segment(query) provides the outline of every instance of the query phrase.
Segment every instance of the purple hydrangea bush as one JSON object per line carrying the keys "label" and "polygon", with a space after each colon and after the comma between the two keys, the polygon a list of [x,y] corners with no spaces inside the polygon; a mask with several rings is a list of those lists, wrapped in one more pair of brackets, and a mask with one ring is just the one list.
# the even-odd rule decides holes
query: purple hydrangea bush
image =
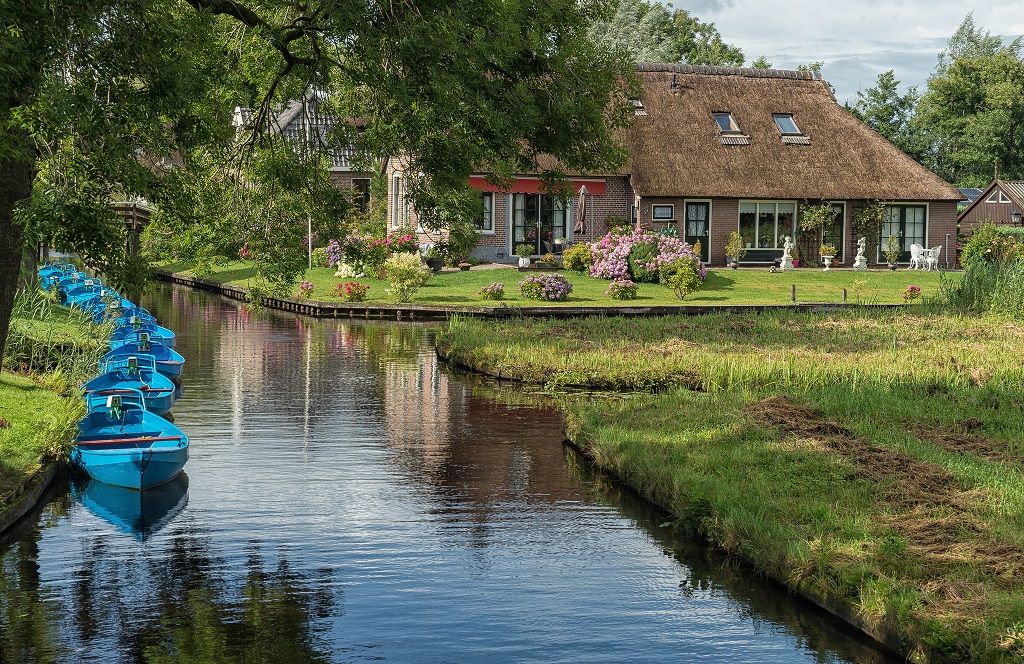
{"label": "purple hydrangea bush", "polygon": [[519,283],[522,296],[527,299],[535,299],[553,301],[566,301],[573,289],[572,285],[563,274],[553,273],[539,275],[531,275]]}
{"label": "purple hydrangea bush", "polygon": [[632,300],[636,298],[639,290],[639,285],[628,279],[617,279],[612,281],[607,290],[606,294],[617,300]]}

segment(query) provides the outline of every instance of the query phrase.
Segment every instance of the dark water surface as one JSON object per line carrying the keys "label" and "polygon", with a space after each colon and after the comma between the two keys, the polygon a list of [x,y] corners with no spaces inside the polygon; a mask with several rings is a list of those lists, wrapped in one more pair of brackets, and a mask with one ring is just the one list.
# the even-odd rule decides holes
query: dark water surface
{"label": "dark water surface", "polygon": [[888,662],[850,633],[776,587],[722,562],[658,525],[664,518],[561,446],[561,419],[552,408],[531,407],[474,377],[461,376],[438,364],[431,350],[429,328],[369,322],[315,321],[269,312],[249,314],[235,302],[198,292],[160,287],[146,304],[176,334],[185,359],[185,394],[173,409],[176,423],[192,437],[187,476],[150,497],[82,482],[61,485],[36,521],[0,546],[0,662],[693,662]]}

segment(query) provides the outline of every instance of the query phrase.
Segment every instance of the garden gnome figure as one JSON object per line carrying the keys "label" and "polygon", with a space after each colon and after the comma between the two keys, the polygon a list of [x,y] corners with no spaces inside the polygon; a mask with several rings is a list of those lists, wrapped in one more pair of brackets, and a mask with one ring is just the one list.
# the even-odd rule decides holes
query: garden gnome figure
{"label": "garden gnome figure", "polygon": [[868,268],[867,260],[865,256],[866,246],[866,237],[861,237],[858,241],[858,252],[855,258],[854,269],[857,271],[866,271]]}
{"label": "garden gnome figure", "polygon": [[794,269],[792,256],[791,252],[794,245],[793,244],[790,236],[786,236],[783,247],[783,253],[780,267],[781,271],[790,271]]}

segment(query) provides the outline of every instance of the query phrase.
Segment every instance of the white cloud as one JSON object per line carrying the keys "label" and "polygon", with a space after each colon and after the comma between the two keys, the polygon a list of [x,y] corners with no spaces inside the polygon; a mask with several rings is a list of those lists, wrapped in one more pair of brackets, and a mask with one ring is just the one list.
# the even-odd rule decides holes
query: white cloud
{"label": "white cloud", "polygon": [[[949,0],[869,0],[862,2],[795,0],[783,3],[760,0],[699,0],[685,7],[701,20],[714,22],[724,41],[741,48],[749,63],[763,54],[776,68],[790,69],[809,62],[824,61],[823,75],[835,88],[839,103],[854,99],[857,91],[873,86],[878,75],[892,68],[904,88],[914,84],[923,92],[928,77],[934,70],[938,54],[972,8]],[[1012,2],[973,8],[975,25],[1009,40],[1024,33],[1024,5]]]}

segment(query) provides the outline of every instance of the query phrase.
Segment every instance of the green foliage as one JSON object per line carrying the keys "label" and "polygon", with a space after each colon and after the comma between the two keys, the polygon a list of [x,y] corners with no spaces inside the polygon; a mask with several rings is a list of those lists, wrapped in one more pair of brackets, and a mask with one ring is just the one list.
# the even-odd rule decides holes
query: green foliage
{"label": "green foliage", "polygon": [[773,63],[767,60],[766,56],[762,55],[752,61],[750,67],[757,69],[769,69],[773,68]]}
{"label": "green foliage", "polygon": [[650,269],[646,266],[660,255],[657,245],[644,242],[637,242],[631,247],[628,257],[629,271],[635,281],[642,283],[657,283],[659,279],[659,275],[656,269]]}
{"label": "green foliage", "polygon": [[431,276],[432,272],[423,262],[419,254],[414,252],[392,254],[383,262],[382,273],[384,277],[392,286],[387,292],[400,303],[409,302],[415,293]]}
{"label": "green foliage", "polygon": [[446,265],[455,266],[469,260],[471,253],[479,241],[480,237],[473,224],[466,219],[449,221],[447,238],[437,245]]}
{"label": "green foliage", "polygon": [[703,283],[699,277],[700,263],[698,259],[690,257],[680,257],[661,268],[660,274],[661,282],[673,290],[678,299],[684,299],[688,294],[696,292],[701,289]]}
{"label": "green foliage", "polygon": [[646,2],[642,0],[620,0],[615,7],[615,14],[592,21],[588,34],[605,49],[623,51],[635,62],[678,62],[722,66],[741,66],[744,60],[741,50],[723,42],[713,23],[704,23],[682,8],[672,10],[659,2]]}
{"label": "green foliage", "polygon": [[865,256],[870,260],[875,256],[880,242],[882,223],[886,207],[884,202],[876,200],[854,208],[851,220],[851,228],[855,238],[866,237]]}
{"label": "green foliage", "polygon": [[629,218],[624,216],[608,215],[605,220],[606,226],[610,233],[619,234],[627,234],[631,233],[633,229],[633,225]]}
{"label": "green foliage", "polygon": [[991,262],[1004,262],[1020,257],[1024,258],[1024,247],[1015,236],[1014,230],[1006,227],[998,227],[990,219],[984,221],[972,232],[962,248],[959,259],[962,267],[967,269],[979,261]]}
{"label": "green foliage", "polygon": [[961,186],[983,187],[992,180],[994,162],[998,164],[1000,177],[1007,179],[1024,179],[1024,133],[1009,128],[1024,124],[1024,43],[1020,37],[1008,43],[974,25],[973,15],[968,15],[949,41],[947,50],[940,54],[939,62],[918,107],[919,121],[929,140],[929,151],[925,163],[942,177]]}
{"label": "green foliage", "polygon": [[326,248],[322,247],[318,247],[312,251],[312,262],[314,266],[323,267],[329,267],[329,263],[326,252]]}
{"label": "green foliage", "polygon": [[901,251],[898,237],[894,235],[890,235],[887,239],[886,248],[884,252],[887,261],[891,266],[897,263]]}
{"label": "green foliage", "polygon": [[738,261],[745,255],[746,251],[744,240],[738,231],[732,231],[727,238],[725,250],[726,257],[734,259]]}
{"label": "green foliage", "polygon": [[854,115],[902,151],[920,161],[923,157],[923,138],[914,122],[916,107],[920,98],[916,86],[910,86],[904,95],[900,95],[898,89],[900,81],[896,79],[893,69],[878,75],[875,86],[864,91],[857,91],[857,100],[853,106],[848,108]]}
{"label": "green foliage", "polygon": [[528,258],[535,252],[535,247],[529,244],[523,244],[517,245],[515,251],[516,255],[522,258]]}
{"label": "green foliage", "polygon": [[590,245],[584,242],[579,242],[571,246],[563,252],[562,257],[563,266],[567,269],[575,272],[582,273],[587,272],[593,263],[593,257]]}

